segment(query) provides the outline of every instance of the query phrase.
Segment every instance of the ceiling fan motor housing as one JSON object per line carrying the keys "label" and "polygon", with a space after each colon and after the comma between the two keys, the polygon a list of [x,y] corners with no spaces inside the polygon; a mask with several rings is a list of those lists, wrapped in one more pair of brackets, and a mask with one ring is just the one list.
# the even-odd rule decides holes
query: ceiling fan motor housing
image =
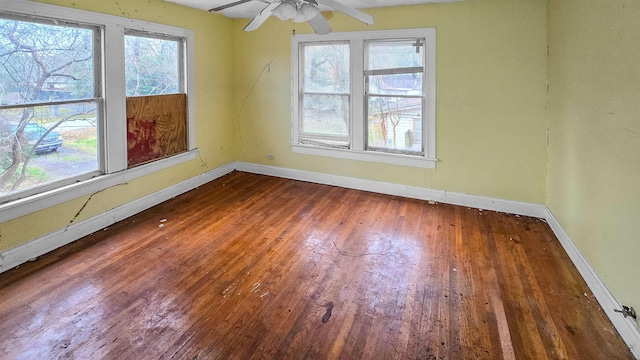
{"label": "ceiling fan motor housing", "polygon": [[296,22],[303,22],[308,21],[316,17],[320,12],[316,2],[312,0],[311,1],[295,0],[282,0],[272,11],[273,14],[281,20],[284,21],[292,19]]}

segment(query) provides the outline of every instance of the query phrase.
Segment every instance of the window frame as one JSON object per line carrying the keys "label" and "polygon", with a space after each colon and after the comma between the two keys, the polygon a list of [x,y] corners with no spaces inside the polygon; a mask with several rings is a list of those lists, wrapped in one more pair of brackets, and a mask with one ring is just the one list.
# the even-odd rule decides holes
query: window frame
{"label": "window frame", "polygon": [[[292,70],[292,123],[291,146],[294,153],[322,156],[416,167],[434,169],[437,161],[436,154],[436,32],[434,28],[422,28],[420,29],[411,29],[353,32],[338,32],[321,35],[312,34],[294,35],[291,42]],[[414,155],[368,150],[366,149],[367,125],[365,83],[365,55],[364,50],[366,41],[387,40],[404,40],[409,39],[424,39],[425,60],[423,84],[422,135],[424,154]],[[301,82],[304,74],[302,50],[304,44],[327,43],[349,42],[350,51],[350,109],[349,148],[341,148],[301,142],[299,123],[302,103],[301,98],[302,93]]]}
{"label": "window frame", "polygon": [[[117,185],[197,158],[195,119],[195,36],[193,30],[167,25],[47,4],[17,0],[4,0],[1,12],[9,16],[15,16],[25,19],[53,19],[68,23],[97,27],[100,34],[99,53],[101,57],[101,68],[94,70],[100,72],[96,86],[100,86],[102,97],[101,118],[98,124],[98,150],[101,154],[99,161],[100,173],[91,178],[54,188],[44,187],[38,189],[37,193],[27,192],[0,204],[0,222],[6,221]],[[126,98],[124,68],[124,37],[127,32],[161,35],[183,39],[181,68],[184,90],[187,95],[187,152],[178,154],[133,168],[128,168],[127,157]]]}
{"label": "window frame", "polygon": [[[102,48],[99,46],[94,46],[92,55],[93,65],[93,90],[92,97],[53,101],[33,101],[29,102],[5,105],[0,105],[0,110],[27,108],[33,108],[56,105],[62,105],[86,103],[93,103],[96,107],[96,118],[101,119],[104,115],[104,101],[101,71],[103,65],[102,60]],[[99,152],[101,151],[99,144],[97,149],[97,168],[89,172],[79,174],[55,181],[0,196],[0,202],[4,203],[12,201],[65,186],[76,182],[83,181],[102,174],[102,168],[101,159],[105,156]],[[48,17],[10,13],[0,10],[1,18],[21,22],[29,22],[44,25],[75,27],[87,30],[91,30],[93,34],[92,39],[94,43],[99,43],[102,31],[100,27],[94,24],[89,24],[69,21]]]}

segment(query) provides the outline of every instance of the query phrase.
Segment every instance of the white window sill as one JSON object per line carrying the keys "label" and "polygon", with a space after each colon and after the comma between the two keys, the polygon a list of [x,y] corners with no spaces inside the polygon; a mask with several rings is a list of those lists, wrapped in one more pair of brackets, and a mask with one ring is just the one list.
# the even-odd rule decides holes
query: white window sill
{"label": "white window sill", "polygon": [[97,177],[20,199],[0,205],[0,223],[8,221],[40,210],[66,202],[79,197],[99,192],[113,186],[119,185],[143,176],[190,161],[198,157],[198,149],[194,149],[183,153],[132,168],[109,174],[97,176]]}
{"label": "white window sill", "polygon": [[324,148],[312,145],[292,144],[292,151],[295,153],[338,158],[381,163],[405,166],[431,169],[435,169],[436,165],[437,159],[416,156],[367,151],[352,150],[346,149],[338,149]]}

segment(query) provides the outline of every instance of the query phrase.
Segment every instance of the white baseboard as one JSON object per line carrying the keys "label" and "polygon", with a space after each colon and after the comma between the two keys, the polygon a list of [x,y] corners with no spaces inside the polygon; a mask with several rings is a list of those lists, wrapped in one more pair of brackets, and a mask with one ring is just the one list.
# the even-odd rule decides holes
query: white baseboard
{"label": "white baseboard", "polygon": [[546,206],[542,205],[472,195],[439,190],[435,190],[369,180],[298,170],[262,165],[240,162],[236,162],[236,169],[240,171],[273,176],[322,184],[392,195],[476,208],[542,218],[546,217]]}
{"label": "white baseboard", "polygon": [[547,208],[546,220],[557,238],[578,270],[602,308],[613,324],[622,338],[629,347],[633,355],[640,360],[640,330],[632,318],[626,318],[621,314],[614,311],[614,309],[621,309],[622,307],[577,247],[574,242],[565,231],[549,209]]}
{"label": "white baseboard", "polygon": [[234,171],[234,163],[230,163],[152,194],[113,209],[91,218],[68,226],[57,231],[7,250],[0,253],[0,273],[1,273],[65,245],[124,219],[209,182]]}

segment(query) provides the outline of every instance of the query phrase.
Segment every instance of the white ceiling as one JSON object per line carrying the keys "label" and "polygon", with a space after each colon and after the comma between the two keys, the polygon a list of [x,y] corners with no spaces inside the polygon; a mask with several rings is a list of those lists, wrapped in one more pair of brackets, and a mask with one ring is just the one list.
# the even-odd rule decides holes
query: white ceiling
{"label": "white ceiling", "polygon": [[[360,9],[405,5],[412,5],[437,2],[452,2],[461,0],[338,0],[341,4]],[[243,4],[226,9],[220,12],[225,16],[233,18],[252,18],[258,14],[266,5],[271,0],[254,0]],[[182,5],[207,11],[207,10],[237,1],[235,0],[164,0],[167,1],[177,3]],[[321,11],[327,11],[331,9],[321,7]]]}

